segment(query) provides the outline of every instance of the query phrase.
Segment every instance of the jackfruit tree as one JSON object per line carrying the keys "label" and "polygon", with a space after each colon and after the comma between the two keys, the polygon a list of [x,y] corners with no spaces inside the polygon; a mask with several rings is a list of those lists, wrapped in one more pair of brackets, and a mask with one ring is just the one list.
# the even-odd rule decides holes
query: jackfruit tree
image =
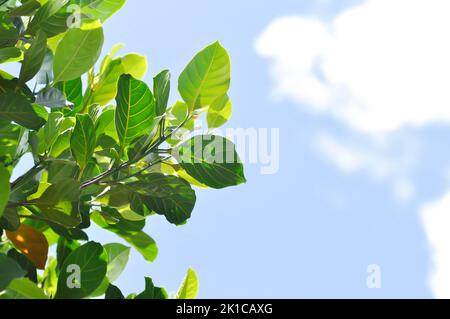
{"label": "jackfruit tree", "polygon": [[[104,40],[102,24],[124,5],[125,0],[0,0],[0,64],[18,72],[14,74],[0,70],[0,298],[46,299],[50,298],[71,299],[104,297],[108,299],[138,298],[143,299],[168,299],[167,290],[155,286],[151,278],[145,278],[145,291],[125,297],[114,283],[125,269],[131,249],[136,249],[147,262],[154,262],[158,252],[156,242],[143,229],[150,218],[162,218],[177,226],[185,225],[191,217],[196,201],[195,188],[220,189],[245,183],[243,166],[232,142],[223,137],[210,134],[193,134],[196,119],[205,115],[209,129],[219,128],[230,119],[232,108],[228,94],[231,76],[230,56],[218,41],[202,50],[191,60],[178,78],[179,101],[171,92],[171,74],[167,69],[154,76],[152,84],[143,82],[147,69],[146,57],[135,53],[119,56],[120,46],[116,46],[99,62]],[[197,297],[198,282],[195,272],[190,268],[176,297],[184,299]],[[99,244],[100,238],[90,238],[99,233],[86,231],[94,224],[118,236],[121,243]],[[29,161],[29,170],[21,169]]]}

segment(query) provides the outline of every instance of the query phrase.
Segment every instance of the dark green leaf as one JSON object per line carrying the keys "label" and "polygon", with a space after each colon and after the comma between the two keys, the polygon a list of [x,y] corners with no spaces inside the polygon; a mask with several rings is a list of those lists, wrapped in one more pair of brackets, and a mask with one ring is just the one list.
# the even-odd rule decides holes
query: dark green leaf
{"label": "dark green leaf", "polygon": [[52,19],[55,15],[59,13],[62,8],[70,1],[68,0],[52,0],[46,2],[36,13],[30,23],[28,27],[28,32],[34,33],[43,25]]}
{"label": "dark green leaf", "polygon": [[146,300],[153,299],[168,299],[168,295],[164,288],[155,287],[151,278],[146,277],[145,280],[145,289],[141,294],[137,295],[135,299],[148,299]]}
{"label": "dark green leaf", "polygon": [[181,166],[191,176],[201,183],[213,188],[219,189],[240,184],[246,182],[243,170],[243,166],[236,151],[234,144],[230,141],[222,137],[213,135],[200,135],[192,138],[183,144],[176,150],[174,155]]}
{"label": "dark green leaf", "polygon": [[37,283],[38,278],[37,277],[37,273],[36,266],[24,255],[20,253],[15,249],[11,249],[8,253],[7,256],[12,259],[15,260],[26,273],[25,277],[31,280],[32,282]]}
{"label": "dark green leaf", "polygon": [[26,273],[15,260],[12,259],[3,254],[0,254],[0,292],[7,288],[11,281],[14,279],[23,277]]}
{"label": "dark green leaf", "polygon": [[16,181],[14,186],[11,190],[10,201],[16,203],[23,201],[29,196],[33,194],[37,191],[39,185],[39,181],[41,174],[42,168],[34,168],[30,170],[30,171],[17,181]]}
{"label": "dark green leaf", "polygon": [[136,190],[140,195],[142,202],[146,205],[148,209],[166,217],[169,222],[178,225],[184,224],[191,216],[196,200],[196,196],[194,191],[189,183],[182,179],[174,176],[168,176],[161,174],[150,174],[142,177],[139,182],[133,183],[130,187]]}
{"label": "dark green leaf", "polygon": [[105,295],[105,299],[114,300],[121,300],[125,299],[124,295],[122,293],[119,288],[111,284],[110,284],[107,290]]}
{"label": "dark green leaf", "polygon": [[20,73],[19,80],[21,83],[25,83],[32,79],[37,74],[41,67],[43,63],[46,54],[47,48],[47,38],[45,33],[41,31],[38,31],[30,47],[24,56]]}
{"label": "dark green leaf", "polygon": [[171,76],[169,70],[165,70],[160,73],[154,78],[154,92],[156,103],[156,116],[160,116],[164,114],[167,108],[170,92],[170,82]]}
{"label": "dark green leaf", "polygon": [[19,229],[20,225],[20,218],[15,208],[7,208],[4,212],[2,217],[0,219],[0,228],[10,231],[16,231]]}
{"label": "dark green leaf", "polygon": [[19,94],[11,92],[7,92],[7,93],[0,95],[0,117],[14,122],[27,128],[37,130],[45,124],[45,120],[37,115],[30,102],[23,96]]}
{"label": "dark green leaf", "polygon": [[38,1],[34,0],[29,0],[25,2],[20,6],[12,9],[7,14],[11,17],[15,17],[28,16],[32,14],[34,12],[41,7],[41,5]]}
{"label": "dark green leaf", "polygon": [[58,240],[57,249],[57,268],[60,272],[66,259],[73,251],[80,247],[80,244],[76,241],[72,240],[62,237]]}
{"label": "dark green leaf", "polygon": [[0,64],[2,63],[14,61],[21,57],[22,53],[23,52],[19,49],[14,47],[9,47],[5,48],[0,48]]}
{"label": "dark green leaf", "polygon": [[[100,244],[94,242],[90,242],[73,251],[64,261],[58,280],[58,286],[56,296],[57,299],[79,299],[87,297],[99,287],[106,275],[107,269],[107,256],[105,251]],[[67,284],[75,283],[77,279],[76,276],[70,277],[77,272],[70,268],[71,265],[78,266],[80,271],[79,284],[79,288],[72,288]]]}
{"label": "dark green leaf", "polygon": [[14,46],[18,39],[19,33],[19,31],[14,24],[12,20],[7,17],[5,12],[0,12],[0,48]]}

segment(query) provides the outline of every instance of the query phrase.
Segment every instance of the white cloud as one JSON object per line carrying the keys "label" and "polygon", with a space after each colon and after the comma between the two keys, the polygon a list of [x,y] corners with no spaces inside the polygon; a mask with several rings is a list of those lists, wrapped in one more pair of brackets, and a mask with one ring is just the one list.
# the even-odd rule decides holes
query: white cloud
{"label": "white cloud", "polygon": [[277,95],[294,100],[310,110],[318,112],[328,112],[357,131],[368,133],[388,133],[406,126],[419,126],[439,122],[450,123],[450,44],[448,38],[450,27],[450,0],[369,0],[347,10],[329,22],[324,22],[317,19],[298,16],[282,17],[272,22],[257,40],[256,49],[259,54],[272,60],[271,72],[275,82]]}
{"label": "white cloud", "polygon": [[[332,116],[349,128],[350,136],[337,136],[326,133],[318,134],[314,142],[322,156],[333,163],[338,169],[346,173],[366,172],[370,177],[390,183],[394,195],[400,200],[410,200],[415,194],[415,187],[410,177],[420,156],[413,137],[405,137],[395,140],[398,135],[409,130],[401,130],[410,127],[414,128],[439,123],[450,124],[450,14],[450,0],[367,0],[327,21],[309,17],[291,16],[278,18],[269,25],[256,41],[255,47],[259,55],[271,60],[271,75],[275,84],[274,92],[277,97],[291,100],[307,110]],[[433,259],[435,268],[430,280],[432,288],[437,297],[450,299],[450,192],[436,202],[424,206],[421,213],[426,232],[434,252]],[[381,143],[376,140],[381,137]]]}
{"label": "white cloud", "polygon": [[407,201],[413,198],[415,194],[415,184],[407,177],[416,165],[417,152],[419,151],[418,146],[410,141],[405,141],[405,138],[391,138],[389,144],[382,140],[373,139],[365,140],[362,142],[335,137],[328,133],[322,132],[316,136],[314,143],[318,151],[324,159],[329,160],[341,171],[345,173],[350,173],[365,172],[376,181],[386,181],[392,184],[393,195],[400,201]]}
{"label": "white cloud", "polygon": [[421,216],[428,238],[429,243],[432,249],[433,255],[433,260],[434,268],[430,278],[430,282],[431,288],[437,298],[450,298],[450,231],[450,192],[435,202],[425,205],[421,210]]}

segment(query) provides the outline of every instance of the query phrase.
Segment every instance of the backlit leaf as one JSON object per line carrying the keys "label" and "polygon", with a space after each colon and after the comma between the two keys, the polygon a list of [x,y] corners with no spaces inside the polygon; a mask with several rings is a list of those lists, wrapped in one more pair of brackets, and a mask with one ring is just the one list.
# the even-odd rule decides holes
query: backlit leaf
{"label": "backlit leaf", "polygon": [[65,81],[69,81],[78,78],[90,69],[96,62],[100,55],[104,40],[103,29],[101,27],[93,29],[84,29],[72,28],[67,32],[57,47],[54,58],[54,82]]}
{"label": "backlit leaf", "polygon": [[218,128],[222,126],[231,118],[232,112],[232,105],[230,100],[228,96],[224,95],[215,100],[211,105],[208,110],[207,116],[207,120],[209,129]]}
{"label": "backlit leaf", "polygon": [[[57,292],[55,297],[58,299],[79,299],[87,297],[99,287],[105,277],[107,270],[107,255],[104,249],[100,244],[94,242],[90,242],[73,251],[65,260],[59,275]],[[79,278],[73,277],[70,276],[75,272],[69,266],[73,265],[80,269]],[[79,288],[73,288],[68,284],[79,284]]]}
{"label": "backlit leaf", "polygon": [[76,120],[76,125],[71,137],[70,143],[72,152],[73,155],[80,167],[83,172],[88,163],[91,159],[95,149],[96,143],[96,138],[95,127],[93,122],[90,116],[85,114],[86,115],[77,115]]}
{"label": "backlit leaf", "polygon": [[185,278],[177,294],[177,299],[196,299],[198,291],[198,280],[197,276],[195,272],[192,268],[189,268]]}
{"label": "backlit leaf", "polygon": [[160,73],[154,78],[154,92],[156,103],[156,116],[160,116],[164,114],[167,108],[170,92],[170,83],[171,76],[169,70],[165,70]]}
{"label": "backlit leaf", "polygon": [[150,134],[151,131],[155,124],[155,103],[153,95],[147,85],[143,82],[135,79],[130,75],[122,75],[119,81],[118,88],[118,94],[116,98],[117,105],[115,119],[116,127],[122,151],[128,145],[138,138],[146,134]]}
{"label": "backlit leaf", "polygon": [[217,98],[226,94],[230,86],[231,68],[230,59],[226,50],[221,46],[219,42],[215,42],[198,53],[183,71],[179,78],[178,87],[180,94],[191,109],[197,109],[206,107],[211,105]]}
{"label": "backlit leaf", "polygon": [[48,298],[41,289],[36,286],[36,284],[25,278],[15,279],[11,282],[6,291],[6,296],[10,299],[29,299],[33,300],[48,299]]}

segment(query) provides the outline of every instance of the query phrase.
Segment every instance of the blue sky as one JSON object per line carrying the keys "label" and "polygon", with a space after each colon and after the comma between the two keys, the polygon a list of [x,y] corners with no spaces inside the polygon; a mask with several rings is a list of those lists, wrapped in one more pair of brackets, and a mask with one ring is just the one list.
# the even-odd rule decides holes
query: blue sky
{"label": "blue sky", "polygon": [[[422,205],[441,196],[448,185],[445,172],[449,154],[443,151],[449,131],[446,125],[404,128],[387,136],[394,143],[385,152],[367,142],[368,138],[326,113],[306,112],[299,101],[287,98],[274,99],[272,93],[278,79],[271,77],[270,61],[257,54],[254,43],[275,18],[295,15],[328,21],[361,1],[169,1],[157,2],[129,0],[124,9],[106,24],[106,49],[120,41],[126,44],[125,51],[135,51],[148,56],[150,68],[148,79],[163,68],[169,68],[176,78],[193,54],[217,39],[229,50],[233,64],[233,77],[231,95],[235,113],[228,127],[243,128],[280,128],[280,171],[274,175],[261,175],[259,165],[246,165],[248,183],[244,186],[221,191],[201,190],[193,217],[187,226],[175,228],[160,218],[151,219],[147,229],[159,244],[160,254],[155,264],[148,264],[137,254],[133,254],[129,268],[118,283],[127,293],[143,287],[142,275],[150,275],[159,284],[175,292],[188,266],[194,267],[200,278],[200,297],[214,298],[323,297],[433,297],[428,280],[432,267],[432,257],[419,212]],[[381,160],[386,156],[393,161],[402,157],[395,152],[414,140],[420,147],[420,163],[407,171],[408,179],[415,184],[415,194],[402,201],[393,192],[390,178],[372,178],[369,167],[349,172],[340,170],[318,151],[316,135],[322,132],[352,141]],[[371,264],[379,264],[382,270],[382,289],[368,289],[366,285],[366,267]]]}
{"label": "blue sky", "polygon": [[[214,298],[325,297],[432,297],[427,281],[431,265],[429,248],[416,207],[422,202],[440,195],[446,183],[437,167],[442,168],[445,158],[427,158],[429,165],[415,172],[414,180],[420,181],[419,195],[408,201],[400,201],[393,195],[388,182],[372,180],[365,171],[348,174],[337,169],[320,155],[313,139],[323,129],[336,134],[346,134],[347,128],[331,117],[302,111],[290,100],[273,100],[271,92],[275,81],[270,77],[269,62],[255,52],[255,41],[274,18],[289,15],[310,16],[328,20],[359,1],[153,1],[129,0],[125,7],[106,24],[106,49],[119,42],[126,43],[125,51],[134,51],[147,55],[150,67],[148,80],[161,69],[169,68],[176,78],[193,54],[217,39],[229,50],[233,65],[231,97],[234,105],[234,114],[229,127],[280,128],[280,169],[277,175],[260,175],[259,165],[246,165],[248,183],[244,186],[221,191],[205,190],[198,191],[198,204],[188,225],[177,229],[160,218],[151,219],[147,229],[158,243],[161,252],[155,264],[148,264],[137,254],[133,254],[129,267],[118,283],[127,293],[143,288],[142,275],[149,275],[160,285],[175,292],[188,266],[194,267],[200,278],[200,297]],[[447,128],[414,132],[427,142],[425,154],[433,154],[445,144],[435,137],[449,133]],[[366,288],[367,266],[374,263],[382,266],[382,289],[374,290]]]}
{"label": "blue sky", "polygon": [[[233,65],[231,96],[235,113],[227,126],[234,128],[280,128],[280,169],[276,175],[261,175],[259,165],[246,165],[247,185],[223,190],[199,190],[197,206],[188,225],[176,228],[157,216],[151,218],[146,229],[158,243],[160,254],[155,263],[149,265],[138,253],[133,252],[128,268],[116,284],[127,293],[139,291],[144,287],[143,275],[152,277],[157,285],[176,291],[189,265],[196,270],[200,279],[200,297],[207,298],[379,298],[404,297],[409,298],[442,296],[449,292],[435,282],[450,283],[444,269],[449,263],[446,230],[438,228],[450,225],[445,213],[450,200],[444,200],[449,187],[449,112],[444,109],[449,100],[445,90],[437,88],[439,83],[450,84],[447,78],[436,71],[430,75],[441,75],[438,82],[427,73],[432,54],[424,51],[410,61],[408,51],[415,51],[414,35],[397,29],[403,24],[371,23],[367,16],[375,21],[393,21],[401,15],[407,27],[424,12],[424,18],[438,21],[439,12],[449,13],[449,6],[439,9],[447,0],[430,0],[430,10],[423,10],[424,0],[415,0],[408,14],[402,15],[406,0],[382,0],[356,1],[255,1],[166,0],[162,1],[129,0],[124,8],[105,24],[105,54],[116,43],[127,44],[123,52],[137,52],[148,56],[149,66],[148,82],[160,70],[169,68],[176,79],[193,55],[208,44],[218,40],[229,50]],[[368,289],[366,268],[372,264],[380,265],[382,272],[382,289]],[[438,47],[446,25],[438,25],[425,30],[413,30]],[[92,239],[104,242],[118,241],[115,236],[99,230],[92,233]],[[433,103],[436,95],[442,103],[420,104],[425,95]],[[318,79],[319,86],[301,87],[316,83],[310,79]],[[360,26],[363,34],[351,33]],[[362,10],[351,11],[366,3]],[[173,89],[172,101],[178,98]]]}

